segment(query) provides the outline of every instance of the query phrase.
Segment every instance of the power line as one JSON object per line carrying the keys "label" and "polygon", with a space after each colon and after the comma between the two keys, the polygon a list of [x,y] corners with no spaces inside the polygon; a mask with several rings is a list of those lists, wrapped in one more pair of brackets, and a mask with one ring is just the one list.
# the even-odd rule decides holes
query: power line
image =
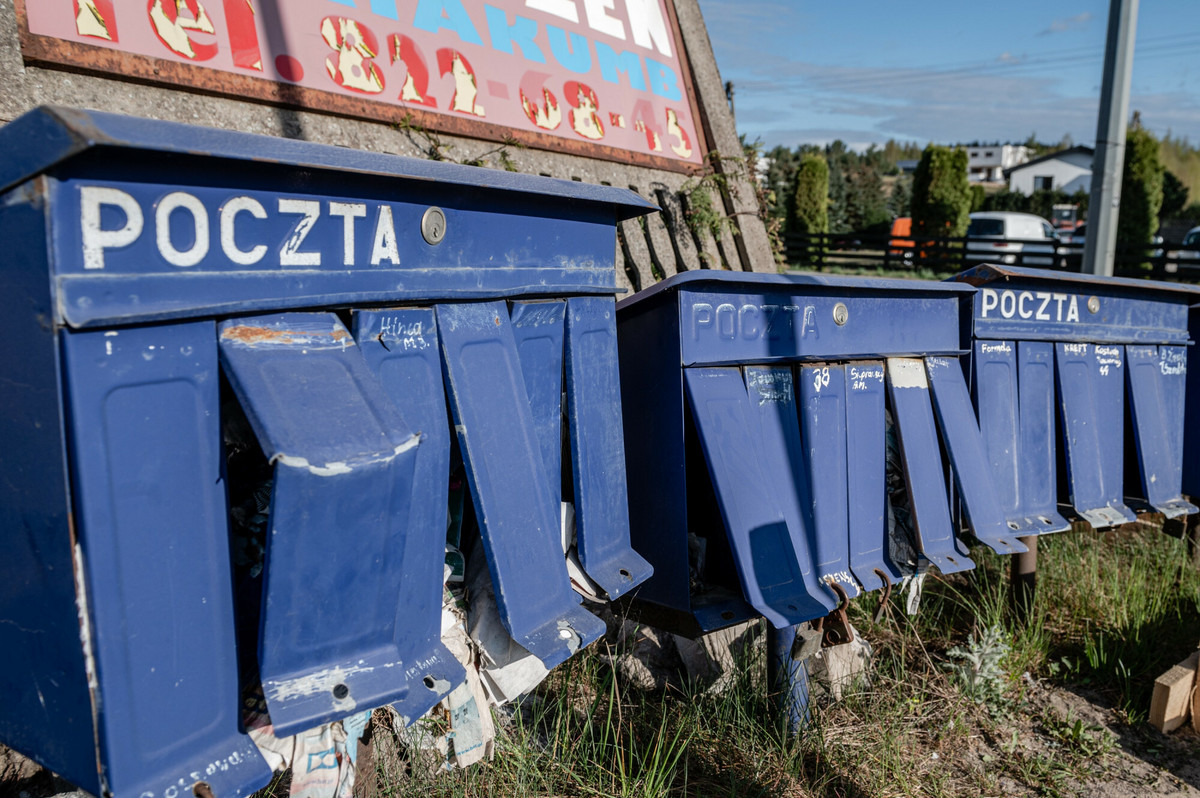
{"label": "power line", "polygon": [[[830,91],[863,89],[917,83],[999,75],[1023,76],[1032,71],[1042,71],[1050,67],[1068,67],[1101,62],[1104,53],[1090,49],[1077,55],[1074,50],[1065,50],[1055,54],[1024,59],[1016,62],[969,62],[963,66],[932,69],[926,67],[884,71],[876,70],[844,77],[816,78],[813,82],[822,90]],[[1200,34],[1177,34],[1147,40],[1146,44],[1138,53],[1138,57],[1155,59],[1167,56],[1193,54],[1196,46],[1200,45]]]}
{"label": "power line", "polygon": [[[1034,56],[1013,61],[1001,61],[996,58],[953,63],[926,65],[911,67],[883,67],[872,70],[861,71],[850,79],[871,80],[874,72],[883,78],[891,77],[899,71],[909,71],[917,73],[938,72],[953,72],[967,69],[982,68],[1038,62],[1047,59],[1079,56],[1102,57],[1103,51],[1094,45],[1061,49],[1052,54]],[[1140,42],[1140,49],[1158,45],[1181,44],[1192,44],[1200,42],[1200,33],[1196,32],[1148,37]]]}

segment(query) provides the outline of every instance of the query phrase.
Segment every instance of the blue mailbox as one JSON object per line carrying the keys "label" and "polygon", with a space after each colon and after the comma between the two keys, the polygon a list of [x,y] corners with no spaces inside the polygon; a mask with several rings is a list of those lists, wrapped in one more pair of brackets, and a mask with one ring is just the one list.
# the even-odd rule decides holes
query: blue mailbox
{"label": "blue mailbox", "polygon": [[644,581],[651,569],[629,546],[613,294],[615,225],[652,207],[624,190],[74,110],[43,108],[0,128],[0,235],[6,243],[0,325],[10,345],[0,395],[0,739],[96,795],[176,798],[206,783],[217,796],[247,795],[268,782],[269,770],[240,724],[243,689],[259,681],[280,736],[389,702],[414,719],[462,681],[464,671],[439,641],[451,457],[464,466],[502,619],[514,638],[551,668],[604,632],[571,588],[561,547],[560,500],[575,502],[580,562],[611,599]]}
{"label": "blue mailbox", "polygon": [[[1010,533],[985,474],[984,451],[960,358],[970,347],[972,293],[967,286],[862,278],[693,272],[671,278],[617,304],[632,536],[635,549],[651,562],[655,574],[637,591],[635,607],[642,617],[683,634],[696,635],[760,615],[781,629],[826,615],[843,600],[897,581],[922,555],[946,573],[974,567],[957,533],[959,503],[975,537],[1004,554],[1026,550]],[[886,441],[890,417],[898,440],[905,497],[889,510]],[[909,517],[916,551],[909,555],[904,537],[889,533],[888,515],[897,510]],[[951,466],[955,491],[943,463],[943,451]]]}
{"label": "blue mailbox", "polygon": [[959,274],[953,279],[979,287],[974,302],[973,388],[990,470],[1009,528],[1023,536],[1062,531],[1070,526],[1058,510],[1063,503],[1096,528],[1134,521],[1136,508],[1160,512],[1172,519],[1197,511],[1182,495],[1185,384],[1187,378],[1188,306],[1200,297],[1194,286],[1032,269],[984,265]]}
{"label": "blue mailbox", "polygon": [[[1200,497],[1200,367],[1192,356],[1195,348],[1188,348],[1188,362],[1192,367],[1186,378],[1186,388],[1182,476],[1182,486],[1185,497]],[[1188,315],[1188,324],[1189,334],[1192,341],[1200,340],[1200,305],[1190,307]]]}

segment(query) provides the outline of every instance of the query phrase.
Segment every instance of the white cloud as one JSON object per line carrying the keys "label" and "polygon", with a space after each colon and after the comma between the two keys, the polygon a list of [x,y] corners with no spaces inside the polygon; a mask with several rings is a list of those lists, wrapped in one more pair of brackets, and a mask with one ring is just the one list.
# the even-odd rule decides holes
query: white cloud
{"label": "white cloud", "polygon": [[1081,29],[1087,26],[1093,17],[1092,12],[1084,12],[1071,17],[1056,19],[1049,26],[1038,33],[1041,36]]}

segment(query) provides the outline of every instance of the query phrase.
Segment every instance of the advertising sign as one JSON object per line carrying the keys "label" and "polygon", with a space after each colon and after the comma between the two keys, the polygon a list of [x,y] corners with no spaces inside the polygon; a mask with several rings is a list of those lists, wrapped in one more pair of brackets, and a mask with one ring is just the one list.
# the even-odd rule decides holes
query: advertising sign
{"label": "advertising sign", "polygon": [[16,0],[24,56],[30,60],[376,120],[408,123],[433,130],[498,141],[513,139],[525,145],[676,170],[689,170],[702,162],[703,148],[685,61],[670,0],[248,0]]}

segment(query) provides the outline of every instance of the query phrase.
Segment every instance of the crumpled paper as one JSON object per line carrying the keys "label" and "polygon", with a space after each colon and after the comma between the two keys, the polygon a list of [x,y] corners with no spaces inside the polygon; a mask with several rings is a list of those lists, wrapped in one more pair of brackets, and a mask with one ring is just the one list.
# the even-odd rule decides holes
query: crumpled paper
{"label": "crumpled paper", "polygon": [[331,722],[290,737],[277,738],[266,712],[266,704],[261,695],[247,699],[247,727],[249,735],[274,771],[279,772],[292,768],[290,791],[291,798],[352,798],[358,742],[371,716],[370,710],[357,713],[340,721]]}

